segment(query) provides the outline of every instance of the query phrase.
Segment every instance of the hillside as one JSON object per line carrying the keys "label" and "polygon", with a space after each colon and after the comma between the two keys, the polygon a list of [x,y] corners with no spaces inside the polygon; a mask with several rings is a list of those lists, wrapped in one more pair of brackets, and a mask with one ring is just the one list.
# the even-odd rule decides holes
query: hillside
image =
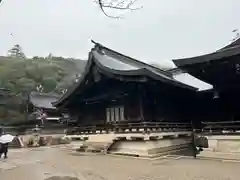
{"label": "hillside", "polygon": [[75,59],[68,59],[60,57],[56,57],[34,57],[30,59],[25,58],[13,57],[0,57],[0,87],[9,89],[11,93],[12,98],[7,98],[10,99],[6,102],[6,106],[0,106],[0,121],[2,120],[23,119],[23,114],[24,108],[22,107],[25,96],[28,92],[33,91],[61,93],[72,84],[77,75],[81,74],[84,70],[85,65],[86,61]]}
{"label": "hillside", "polygon": [[41,86],[42,92],[46,92],[59,91],[61,87],[58,86],[62,81],[66,79],[71,81],[75,76],[76,74],[80,74],[83,72],[86,61],[73,59],[65,59],[61,57],[53,57],[49,58],[35,57],[31,59],[26,59],[6,57],[0,57],[0,87],[9,89],[11,92],[20,93],[28,91],[37,90],[37,87]]}

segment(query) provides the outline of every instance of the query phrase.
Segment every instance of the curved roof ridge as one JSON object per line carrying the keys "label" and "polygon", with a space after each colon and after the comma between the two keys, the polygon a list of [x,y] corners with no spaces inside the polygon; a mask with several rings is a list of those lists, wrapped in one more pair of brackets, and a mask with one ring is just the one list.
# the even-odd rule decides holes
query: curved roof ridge
{"label": "curved roof ridge", "polygon": [[93,40],[90,41],[96,45],[94,46],[100,47],[98,48],[104,49],[115,54],[120,56],[126,58],[126,61],[127,59],[129,63],[136,63],[140,64],[144,66],[147,66],[160,72],[160,73],[164,73],[162,74],[172,77],[172,74],[167,71],[161,69],[157,67],[152,65],[138,60],[131,57],[125,55],[116,51],[105,46]]}
{"label": "curved roof ridge", "polygon": [[229,44],[218,50],[219,51],[221,51],[226,49],[233,48],[237,46],[240,46],[240,37],[239,37],[233,41]]}

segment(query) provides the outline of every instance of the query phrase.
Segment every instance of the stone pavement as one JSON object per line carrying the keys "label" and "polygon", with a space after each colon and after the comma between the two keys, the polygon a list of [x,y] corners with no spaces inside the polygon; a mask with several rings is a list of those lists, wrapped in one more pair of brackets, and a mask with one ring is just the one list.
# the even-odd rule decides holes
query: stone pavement
{"label": "stone pavement", "polygon": [[240,163],[232,162],[226,162],[185,158],[179,156],[179,158],[171,158],[171,157],[155,160],[150,160],[116,156],[107,155],[89,154],[73,152],[63,148],[55,147],[50,148],[26,149],[10,150],[9,159],[0,162],[0,180],[43,180],[52,176],[65,176],[76,177],[80,180],[172,180],[239,180],[239,174]]}
{"label": "stone pavement", "polygon": [[202,151],[198,156],[199,158],[206,159],[211,159],[220,160],[227,161],[227,160],[231,161],[235,161],[240,162],[240,153],[228,153],[218,152],[206,151]]}

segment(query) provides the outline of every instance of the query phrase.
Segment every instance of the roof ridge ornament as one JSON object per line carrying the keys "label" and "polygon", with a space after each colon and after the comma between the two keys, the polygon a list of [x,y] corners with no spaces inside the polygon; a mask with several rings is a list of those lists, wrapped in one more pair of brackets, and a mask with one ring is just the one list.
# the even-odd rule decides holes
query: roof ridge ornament
{"label": "roof ridge ornament", "polygon": [[92,48],[100,53],[100,54],[105,55],[107,54],[103,51],[104,46],[97,42],[93,40],[90,41],[94,44],[94,48]]}

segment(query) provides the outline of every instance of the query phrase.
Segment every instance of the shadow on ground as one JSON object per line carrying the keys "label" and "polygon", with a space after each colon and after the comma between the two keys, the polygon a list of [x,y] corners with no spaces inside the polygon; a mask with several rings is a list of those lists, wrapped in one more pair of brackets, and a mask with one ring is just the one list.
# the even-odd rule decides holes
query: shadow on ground
{"label": "shadow on ground", "polygon": [[194,155],[193,151],[191,147],[189,147],[189,148],[175,152],[171,153],[170,155],[182,156],[193,157]]}
{"label": "shadow on ground", "polygon": [[54,176],[50,177],[44,180],[79,180],[79,179],[75,177],[65,176]]}

